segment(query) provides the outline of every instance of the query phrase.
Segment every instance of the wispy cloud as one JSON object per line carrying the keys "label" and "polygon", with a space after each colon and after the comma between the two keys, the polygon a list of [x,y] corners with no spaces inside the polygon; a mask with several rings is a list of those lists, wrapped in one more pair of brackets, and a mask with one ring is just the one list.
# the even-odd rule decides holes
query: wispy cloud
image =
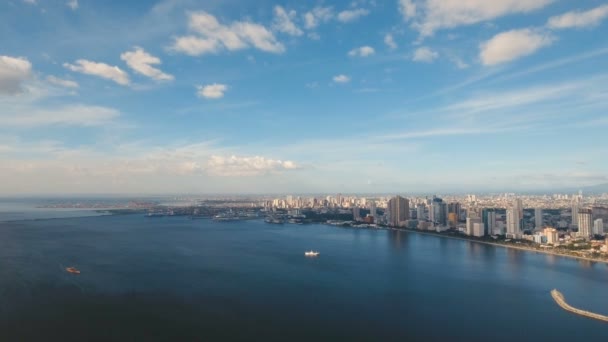
{"label": "wispy cloud", "polygon": [[73,64],[68,63],[64,63],[64,67],[72,71],[95,76],[106,79],[111,80],[121,85],[128,85],[130,82],[128,74],[117,66],[113,66],[103,63],[96,62],[80,59]]}

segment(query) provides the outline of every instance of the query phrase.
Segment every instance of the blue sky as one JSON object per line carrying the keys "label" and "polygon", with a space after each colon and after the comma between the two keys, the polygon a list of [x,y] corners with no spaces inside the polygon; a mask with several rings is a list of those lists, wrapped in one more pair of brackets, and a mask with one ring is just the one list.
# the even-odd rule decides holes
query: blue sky
{"label": "blue sky", "polygon": [[515,191],[577,187],[608,182],[608,39],[608,5],[605,1],[525,0],[415,0],[303,1],[169,0],[159,1],[9,0],[0,5],[0,193],[251,193]]}

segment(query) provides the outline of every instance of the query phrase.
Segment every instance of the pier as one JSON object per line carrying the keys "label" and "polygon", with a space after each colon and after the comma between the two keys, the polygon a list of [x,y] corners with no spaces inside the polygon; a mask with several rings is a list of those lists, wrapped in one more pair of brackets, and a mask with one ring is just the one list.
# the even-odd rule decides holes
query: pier
{"label": "pier", "polygon": [[603,321],[608,323],[608,316],[603,315],[583,310],[575,308],[566,303],[565,299],[562,293],[555,289],[551,290],[551,295],[558,305],[567,311],[583,316]]}

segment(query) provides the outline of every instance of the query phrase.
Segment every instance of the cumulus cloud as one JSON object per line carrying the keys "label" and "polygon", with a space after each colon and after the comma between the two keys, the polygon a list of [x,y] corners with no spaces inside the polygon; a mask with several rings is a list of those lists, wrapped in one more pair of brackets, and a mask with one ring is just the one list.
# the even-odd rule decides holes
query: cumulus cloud
{"label": "cumulus cloud", "polygon": [[65,63],[64,62],[63,66],[71,71],[78,72],[103,78],[114,81],[118,84],[123,85],[127,85],[130,83],[128,74],[116,66],[111,66],[107,64],[90,61],[82,59],[78,59],[75,64]]}
{"label": "cumulus cloud", "polygon": [[399,5],[400,10],[406,20],[413,20],[412,27],[419,31],[422,36],[430,36],[436,31],[442,29],[474,24],[498,18],[507,15],[521,13],[528,13],[542,8],[556,0],[468,0],[464,1],[460,0],[400,0]]}
{"label": "cumulus cloud", "polygon": [[210,99],[218,99],[223,97],[228,88],[227,85],[214,83],[209,85],[203,86],[198,86],[197,89],[198,89],[197,93],[199,97],[202,97]]}
{"label": "cumulus cloud", "polygon": [[308,29],[312,29],[317,27],[321,23],[326,22],[332,19],[334,15],[333,9],[330,7],[318,7],[320,6],[314,8],[310,11],[304,14],[305,27]]}
{"label": "cumulus cloud", "polygon": [[30,62],[26,59],[20,57],[0,56],[0,94],[8,94],[10,95],[20,93],[22,90],[22,83],[31,76],[32,66]]}
{"label": "cumulus cloud", "polygon": [[341,74],[333,77],[333,81],[336,83],[347,83],[351,80],[349,76],[342,74]]}
{"label": "cumulus cloud", "polygon": [[551,45],[554,39],[551,35],[540,31],[529,29],[518,29],[499,33],[489,40],[480,45],[480,58],[483,64],[489,66],[508,62],[534,53],[541,48]]}
{"label": "cumulus cloud", "polygon": [[384,38],[384,42],[389,48],[393,50],[397,48],[398,46],[394,40],[393,36],[389,33],[390,34],[386,34]]}
{"label": "cumulus cloud", "polygon": [[161,60],[157,57],[151,55],[141,48],[136,46],[133,51],[129,51],[121,54],[121,59],[126,62],[127,65],[136,72],[140,74],[158,81],[170,81],[174,79],[174,76],[164,73],[151,65],[156,65],[161,64]]}
{"label": "cumulus cloud", "polygon": [[276,53],[281,53],[285,51],[285,47],[276,38],[272,32],[262,25],[245,21],[236,21],[226,25],[221,23],[212,15],[206,12],[203,11],[199,12],[194,12],[189,14],[189,29],[195,34],[175,38],[173,45],[169,48],[174,51],[194,56],[212,53],[217,53],[224,50],[234,51],[249,48],[255,48],[265,52]]}
{"label": "cumulus cloud", "polygon": [[70,0],[65,4],[73,10],[75,10],[79,8],[78,0]]}
{"label": "cumulus cloud", "polygon": [[416,15],[416,3],[412,0],[399,0],[398,7],[399,5],[399,10],[402,14],[405,20],[408,20],[412,18]]}
{"label": "cumulus cloud", "polygon": [[80,85],[76,82],[71,80],[62,79],[51,75],[46,77],[47,81],[55,85],[57,85],[68,88],[78,88],[79,86]]}
{"label": "cumulus cloud", "polygon": [[552,17],[548,20],[547,27],[554,29],[577,28],[593,27],[597,25],[608,16],[608,3],[587,11],[571,11],[559,16]]}
{"label": "cumulus cloud", "polygon": [[420,62],[430,63],[434,61],[439,55],[438,53],[434,51],[427,47],[421,47],[417,49],[416,49],[412,58],[413,61]]}
{"label": "cumulus cloud", "polygon": [[337,18],[340,21],[345,23],[354,21],[360,18],[369,14],[369,10],[361,8],[357,8],[355,9],[349,10],[345,10],[341,12],[338,13]]}
{"label": "cumulus cloud", "polygon": [[372,55],[376,52],[375,51],[372,47],[368,46],[364,46],[356,48],[348,52],[348,55],[352,57],[358,56],[361,57],[367,57]]}
{"label": "cumulus cloud", "polygon": [[269,159],[260,156],[246,157],[231,156],[229,157],[214,155],[207,161],[205,169],[209,174],[217,176],[256,176],[290,170],[294,170],[300,168],[294,162]]}
{"label": "cumulus cloud", "polygon": [[281,6],[275,6],[274,11],[275,16],[273,26],[275,30],[294,36],[302,36],[303,32],[294,22],[296,15],[296,11],[292,10],[288,12]]}

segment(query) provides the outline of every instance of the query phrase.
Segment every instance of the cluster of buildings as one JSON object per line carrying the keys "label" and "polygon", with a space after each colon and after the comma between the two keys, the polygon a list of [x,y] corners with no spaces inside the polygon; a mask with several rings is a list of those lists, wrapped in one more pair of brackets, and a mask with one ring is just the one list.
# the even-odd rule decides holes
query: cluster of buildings
{"label": "cluster of buildings", "polygon": [[517,196],[513,194],[449,196],[443,198],[432,196],[406,198],[401,196],[346,196],[342,195],[318,197],[297,197],[291,196],[264,201],[267,210],[280,209],[307,209],[322,212],[334,211],[342,213],[352,212],[353,220],[364,223],[441,232],[450,229],[457,230],[467,235],[478,237],[499,235],[511,239],[525,239],[542,244],[557,244],[561,238],[590,240],[595,237],[604,235],[604,222],[608,217],[608,194],[585,197],[580,193],[573,195],[539,195]]}

